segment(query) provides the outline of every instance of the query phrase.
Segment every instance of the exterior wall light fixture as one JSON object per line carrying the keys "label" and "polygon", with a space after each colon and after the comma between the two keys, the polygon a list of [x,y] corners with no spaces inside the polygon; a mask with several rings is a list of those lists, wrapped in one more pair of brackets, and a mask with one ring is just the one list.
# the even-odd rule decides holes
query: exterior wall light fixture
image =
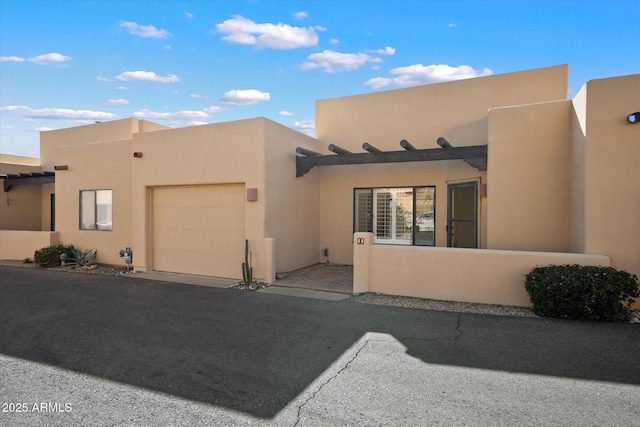
{"label": "exterior wall light fixture", "polygon": [[636,112],[629,114],[626,119],[628,123],[635,124],[636,124],[640,122],[640,112]]}
{"label": "exterior wall light fixture", "polygon": [[68,170],[68,165],[55,165],[54,168],[55,171]]}
{"label": "exterior wall light fixture", "polygon": [[141,158],[143,155],[143,153],[141,152],[134,152],[133,155],[134,158]]}

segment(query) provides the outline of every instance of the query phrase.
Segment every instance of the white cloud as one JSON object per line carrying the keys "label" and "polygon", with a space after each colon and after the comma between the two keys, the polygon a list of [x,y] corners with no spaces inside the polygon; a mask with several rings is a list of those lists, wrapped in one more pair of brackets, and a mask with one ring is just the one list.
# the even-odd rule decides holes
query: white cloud
{"label": "white cloud", "polygon": [[163,39],[167,38],[173,35],[166,30],[162,29],[158,29],[152,25],[141,25],[135,22],[124,21],[120,22],[120,27],[126,29],[130,34],[146,38]]}
{"label": "white cloud", "polygon": [[261,101],[266,101],[270,100],[270,94],[267,92],[263,92],[253,89],[247,90],[232,90],[225,93],[222,98],[222,102],[226,104],[239,105],[249,105],[254,104]]}
{"label": "white cloud", "polygon": [[107,101],[109,105],[128,105],[129,103],[129,101],[125,99],[108,99],[108,101]]}
{"label": "white cloud", "polygon": [[390,86],[411,86],[457,80],[486,76],[493,74],[492,70],[486,68],[481,71],[478,71],[467,65],[461,65],[457,67],[442,64],[425,66],[421,64],[415,64],[405,67],[399,67],[391,70],[392,77],[379,77],[373,78],[365,82],[364,85],[372,87],[374,89]]}
{"label": "white cloud", "polygon": [[339,44],[341,42],[338,39],[334,38],[333,37],[330,41],[330,44],[335,45],[335,44]]}
{"label": "white cloud", "polygon": [[452,23],[451,23],[447,26],[450,28],[452,28],[456,26],[456,24]]}
{"label": "white cloud", "polygon": [[0,108],[0,111],[16,114],[31,119],[88,119],[97,120],[112,119],[117,117],[117,115],[110,113],[100,111],[84,110],[76,110],[57,108],[33,109],[27,106],[9,106],[7,107]]}
{"label": "white cloud", "polygon": [[15,128],[12,126],[7,125],[2,127],[2,128],[6,130],[11,130]]}
{"label": "white cloud", "polygon": [[295,129],[306,133],[310,133],[314,131],[315,129],[315,121],[313,120],[309,120],[305,121],[297,121],[291,126]]}
{"label": "white cloud", "polygon": [[302,11],[300,11],[293,14],[293,15],[296,20],[300,20],[305,18],[308,16],[306,12]]}
{"label": "white cloud", "polygon": [[191,99],[192,98],[203,99],[209,99],[209,96],[207,95],[202,95],[194,93],[190,94]]}
{"label": "white cloud", "polygon": [[171,45],[165,45],[162,47],[166,50],[171,50],[172,46],[171,48]]}
{"label": "white cloud", "polygon": [[268,23],[257,23],[241,16],[235,16],[215,26],[218,33],[228,34],[222,38],[230,43],[249,45],[255,45],[262,48],[285,49],[293,49],[318,45],[318,36],[315,28],[310,27],[306,28],[300,27],[295,27],[281,23],[274,24]]}
{"label": "white cloud", "polygon": [[193,14],[191,13],[187,13],[189,12],[185,13],[185,15],[188,19],[192,19],[193,18]]}
{"label": "white cloud", "polygon": [[143,71],[127,71],[117,76],[116,79],[123,81],[150,81],[164,83],[172,83],[182,81],[176,75],[172,74],[167,74],[165,77],[157,75],[155,72]]}
{"label": "white cloud", "polygon": [[295,115],[295,113],[284,110],[278,113],[278,116],[290,117]]}
{"label": "white cloud", "polygon": [[194,111],[186,110],[175,112],[155,112],[147,109],[143,109],[133,113],[133,116],[140,119],[164,120],[173,121],[182,120],[201,121],[210,117],[208,115],[205,111]]}
{"label": "white cloud", "polygon": [[329,73],[346,70],[347,71],[352,71],[357,69],[367,63],[378,63],[383,61],[380,58],[374,57],[364,53],[348,54],[350,53],[342,53],[328,50],[324,50],[323,52],[311,54],[307,57],[308,61],[303,62],[300,68],[304,70],[319,68],[323,69]]}
{"label": "white cloud", "polygon": [[35,128],[34,131],[41,132],[46,131],[50,131],[55,129],[48,127],[37,127],[39,128]]}
{"label": "white cloud", "polygon": [[121,90],[127,90],[127,87],[123,86],[118,86],[114,89]]}
{"label": "white cloud", "polygon": [[74,58],[67,56],[63,55],[59,53],[52,52],[47,54],[37,56],[37,57],[27,59],[31,62],[41,65],[46,65],[50,63],[57,63],[70,61]]}
{"label": "white cloud", "polygon": [[376,51],[374,52],[380,55],[394,55],[396,51],[396,49],[389,46],[388,46],[383,49],[374,50]]}
{"label": "white cloud", "polygon": [[225,108],[218,106],[212,106],[205,108],[203,111],[207,113],[219,113],[225,110],[223,109]]}
{"label": "white cloud", "polygon": [[97,81],[110,82],[113,80],[102,76],[97,76],[96,79]]}
{"label": "white cloud", "polygon": [[207,122],[203,121],[199,121],[195,120],[197,121],[192,121],[187,124],[189,126],[196,126],[210,124]]}
{"label": "white cloud", "polygon": [[14,56],[0,56],[0,62],[24,62],[25,60],[25,58]]}

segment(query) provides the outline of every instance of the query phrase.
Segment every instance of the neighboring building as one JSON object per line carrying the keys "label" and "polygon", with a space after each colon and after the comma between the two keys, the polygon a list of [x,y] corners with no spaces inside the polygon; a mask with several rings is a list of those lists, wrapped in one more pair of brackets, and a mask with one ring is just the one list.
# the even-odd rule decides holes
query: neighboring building
{"label": "neighboring building", "polygon": [[[604,263],[640,275],[640,125],[629,123],[628,116],[640,109],[640,74],[589,81],[572,100],[567,100],[567,65],[318,101],[316,107],[316,139],[263,118],[175,129],[140,120],[127,119],[41,133],[41,158],[38,165],[3,157],[0,171],[12,185],[0,206],[1,230],[50,230],[55,221],[55,239],[83,248],[97,248],[99,263],[122,264],[118,251],[131,246],[135,268],[235,278],[240,278],[245,238],[250,242],[255,277],[272,282],[276,271],[289,271],[321,262],[354,264],[354,232],[366,232],[374,244],[398,245],[414,251],[411,256],[425,257],[437,253],[416,246],[490,249],[507,261],[507,251],[530,254],[533,265],[544,253],[564,254],[562,260],[575,260],[572,254],[601,254],[605,257],[584,258],[585,263]],[[1,232],[0,258],[27,256],[8,247],[19,235]],[[34,177],[9,175],[20,172],[55,172],[55,185],[49,173]],[[327,145],[337,145],[339,154],[328,153]]]}

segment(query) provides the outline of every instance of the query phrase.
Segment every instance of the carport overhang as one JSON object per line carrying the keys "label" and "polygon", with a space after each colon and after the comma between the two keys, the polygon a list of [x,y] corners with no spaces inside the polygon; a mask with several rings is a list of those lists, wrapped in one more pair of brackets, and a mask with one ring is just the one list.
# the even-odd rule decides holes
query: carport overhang
{"label": "carport overhang", "polygon": [[404,139],[399,144],[405,149],[400,151],[381,151],[367,143],[363,143],[363,149],[368,151],[364,153],[352,153],[333,144],[329,145],[328,149],[337,154],[323,155],[300,147],[296,148],[296,177],[300,177],[306,174],[315,166],[322,166],[410,162],[449,160],[462,160],[480,171],[487,171],[487,145],[480,145],[461,147],[453,147],[443,138],[438,138],[438,144],[442,147],[431,149],[417,149]]}
{"label": "carport overhang", "polygon": [[4,192],[9,192],[13,186],[24,185],[40,185],[55,182],[55,172],[27,172],[29,173],[5,174],[0,174],[0,179],[3,179]]}

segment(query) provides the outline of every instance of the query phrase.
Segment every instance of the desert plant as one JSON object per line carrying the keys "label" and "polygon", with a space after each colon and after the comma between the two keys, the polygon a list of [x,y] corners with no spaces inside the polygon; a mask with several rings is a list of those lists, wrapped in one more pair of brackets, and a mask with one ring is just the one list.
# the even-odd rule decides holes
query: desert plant
{"label": "desert plant", "polygon": [[29,264],[33,263],[33,260],[31,258],[27,257],[23,259],[23,263],[25,264]]}
{"label": "desert plant", "polygon": [[242,268],[243,282],[245,286],[249,286],[252,284],[253,280],[251,262],[251,255],[249,251],[249,244],[248,240],[245,240],[245,260],[242,264]]}
{"label": "desert plant", "polygon": [[533,304],[534,312],[540,316],[573,319],[596,320],[626,320],[630,312],[630,307],[640,294],[640,286],[636,275],[609,267],[570,265],[551,265],[544,267],[537,267],[525,276],[525,287]]}
{"label": "desert plant", "polygon": [[71,263],[76,265],[76,267],[83,267],[87,266],[95,260],[97,256],[97,250],[88,249],[83,251],[79,249],[73,248],[72,253],[73,251],[73,257],[72,255]]}

